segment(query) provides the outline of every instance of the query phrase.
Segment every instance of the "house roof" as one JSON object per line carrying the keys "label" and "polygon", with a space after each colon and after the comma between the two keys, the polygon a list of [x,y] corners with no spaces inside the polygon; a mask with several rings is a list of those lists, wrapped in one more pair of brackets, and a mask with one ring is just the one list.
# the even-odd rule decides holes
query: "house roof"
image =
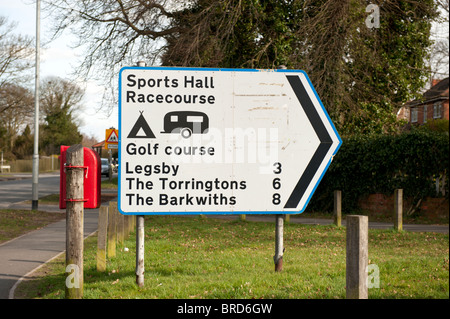
{"label": "house roof", "polygon": [[426,100],[430,100],[438,98],[443,97],[449,98],[449,77],[446,78],[440,81],[435,85],[433,86],[427,91],[423,94],[424,99]]}
{"label": "house roof", "polygon": [[448,100],[449,98],[449,77],[446,78],[440,81],[424,93],[422,98],[417,100],[410,101],[405,105],[411,107],[429,103],[432,102],[442,100]]}
{"label": "house roof", "polygon": [[96,144],[92,145],[92,148],[99,147],[103,147],[105,143],[105,141],[101,141],[103,142],[100,142]]}

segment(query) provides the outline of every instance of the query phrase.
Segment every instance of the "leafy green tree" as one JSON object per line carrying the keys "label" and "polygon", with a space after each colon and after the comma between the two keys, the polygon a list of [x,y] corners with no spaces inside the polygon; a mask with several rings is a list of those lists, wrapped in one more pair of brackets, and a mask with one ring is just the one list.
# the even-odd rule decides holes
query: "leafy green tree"
{"label": "leafy green tree", "polygon": [[79,87],[71,82],[58,78],[48,78],[42,86],[42,94],[40,102],[44,116],[44,124],[42,124],[40,129],[41,135],[40,140],[41,148],[47,155],[59,153],[60,145],[71,145],[81,143],[83,135],[79,132],[75,114],[80,107],[80,104],[84,95],[84,91]]}
{"label": "leafy green tree", "polygon": [[224,1],[198,0],[190,7],[175,14],[172,20],[172,24],[179,28],[180,32],[172,34],[166,37],[167,43],[162,59],[163,65],[190,66],[197,66],[267,68],[275,68],[282,64],[289,64],[289,54],[293,52],[294,32],[301,20],[301,9],[302,1],[276,1],[260,0]]}
{"label": "leafy green tree", "polygon": [[306,71],[341,134],[389,132],[397,130],[396,112],[401,105],[419,93],[429,74],[426,64],[431,43],[430,36],[431,23],[437,16],[434,0],[413,1],[409,0],[379,1],[376,7],[378,23],[369,24],[372,12],[366,12],[370,1],[356,0],[312,0],[266,1],[262,0],[222,1],[200,0],[193,6],[175,16],[174,23],[183,31],[168,38],[168,45],[162,60],[165,65],[274,68],[281,64],[293,69],[302,69]]}

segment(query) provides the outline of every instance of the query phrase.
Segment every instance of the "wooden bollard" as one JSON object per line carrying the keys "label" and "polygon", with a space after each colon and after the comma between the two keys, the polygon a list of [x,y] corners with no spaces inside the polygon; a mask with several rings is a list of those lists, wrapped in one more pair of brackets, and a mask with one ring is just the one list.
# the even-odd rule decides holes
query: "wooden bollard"
{"label": "wooden bollard", "polygon": [[131,215],[126,216],[128,217],[128,234],[131,234],[132,233],[133,225],[133,218],[132,218],[133,216]]}
{"label": "wooden bollard", "polygon": [[117,226],[117,202],[111,202],[109,203],[108,230],[108,239],[107,248],[108,256],[109,258],[114,257],[116,256]]}
{"label": "wooden bollard", "polygon": [[403,230],[402,220],[403,208],[403,189],[396,189],[394,192],[394,217],[393,215],[394,223],[394,229],[399,231]]}
{"label": "wooden bollard", "polygon": [[136,215],[130,215],[130,232],[131,234],[134,230],[136,226],[136,222],[135,224],[136,219]]}
{"label": "wooden bollard", "polygon": [[368,216],[349,215],[346,219],[347,228],[346,241],[346,295],[347,299],[368,299],[368,288],[367,283],[368,277],[367,273],[368,259]]}
{"label": "wooden bollard", "polygon": [[83,219],[84,207],[84,166],[84,151],[82,145],[77,144],[68,148],[66,152],[66,197],[67,201],[66,208],[66,273],[67,273],[65,289],[65,299],[81,299],[83,296],[83,251],[84,229]]}
{"label": "wooden bollard", "polygon": [[124,231],[124,215],[119,212],[117,214],[117,243],[120,245],[122,245],[124,241],[125,236]]}
{"label": "wooden bollard", "polygon": [[333,209],[334,224],[339,227],[341,226],[342,218],[342,192],[339,190],[335,190],[334,193],[334,211]]}
{"label": "wooden bollard", "polygon": [[99,211],[98,226],[97,258],[97,271],[103,272],[106,271],[106,255],[107,239],[108,217],[108,207],[101,206]]}
{"label": "wooden bollard", "polygon": [[124,226],[124,240],[128,239],[129,233],[129,215],[123,215],[124,223],[123,228]]}

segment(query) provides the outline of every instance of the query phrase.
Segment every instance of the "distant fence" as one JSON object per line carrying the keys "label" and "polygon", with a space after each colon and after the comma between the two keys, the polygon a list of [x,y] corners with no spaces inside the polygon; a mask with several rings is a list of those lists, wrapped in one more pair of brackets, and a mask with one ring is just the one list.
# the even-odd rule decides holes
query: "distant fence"
{"label": "distant fence", "polygon": [[[43,156],[39,158],[39,171],[41,172],[59,170],[59,162],[58,155],[53,155],[51,156]],[[28,160],[17,160],[5,162],[5,165],[10,165],[10,172],[19,173],[28,172],[32,172],[33,168],[32,158]]]}

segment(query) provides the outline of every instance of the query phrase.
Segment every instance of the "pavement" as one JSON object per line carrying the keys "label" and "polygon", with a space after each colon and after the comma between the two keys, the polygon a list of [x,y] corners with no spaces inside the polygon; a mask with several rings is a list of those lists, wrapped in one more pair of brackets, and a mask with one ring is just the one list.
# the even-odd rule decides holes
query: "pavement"
{"label": "pavement", "polygon": [[[32,278],[32,273],[43,265],[65,252],[66,238],[66,220],[64,219],[37,230],[31,232],[4,243],[0,245],[0,299],[13,299],[16,286],[20,281],[28,278]],[[84,209],[84,237],[94,234],[97,230],[98,222],[98,213],[99,209]],[[449,233],[449,226],[433,225],[416,225],[404,224],[403,229],[407,231]],[[301,217],[298,215],[290,217],[290,223],[316,225],[328,225],[333,223],[333,220]],[[275,220],[273,215],[252,215],[250,214],[245,216],[247,221],[274,222]],[[37,208],[41,211],[60,213],[66,211],[59,209],[58,205],[41,205]],[[374,229],[386,229],[393,228],[393,224],[389,223],[369,222],[369,228]],[[9,205],[11,209],[31,209],[30,203],[20,202]],[[222,218],[235,219],[240,217],[235,215],[208,215],[212,218]],[[345,219],[341,222],[345,227]],[[104,203],[101,205],[108,205],[108,203]]]}
{"label": "pavement", "polygon": [[[13,295],[16,285],[22,280],[31,276],[31,273],[36,270],[49,261],[64,253],[66,248],[66,219],[50,224],[38,230],[33,231],[14,239],[0,245],[0,299],[13,299]],[[98,213],[99,209],[84,209],[84,237],[94,234],[97,230],[98,222]],[[59,209],[58,205],[39,205],[38,210],[58,213],[66,211]],[[11,205],[10,209],[31,209],[30,204],[19,203],[15,205]]]}

